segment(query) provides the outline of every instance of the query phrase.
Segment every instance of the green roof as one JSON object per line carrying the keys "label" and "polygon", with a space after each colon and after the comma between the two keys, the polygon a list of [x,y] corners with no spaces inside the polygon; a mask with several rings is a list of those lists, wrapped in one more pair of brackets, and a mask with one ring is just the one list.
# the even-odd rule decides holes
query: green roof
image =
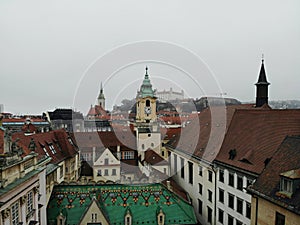
{"label": "green roof", "polygon": [[153,89],[152,90],[152,85],[150,81],[149,76],[147,70],[148,72],[148,68],[146,66],[146,71],[144,79],[140,89],[140,91],[138,95],[138,97],[144,98],[145,97],[155,97],[154,94],[155,96],[154,92],[155,93]]}
{"label": "green roof", "polygon": [[192,205],[187,202],[168,190],[162,184],[139,185],[104,184],[106,185],[62,185],[54,187],[47,209],[48,223],[46,224],[55,225],[57,216],[61,213],[66,216],[66,225],[71,224],[78,224],[91,203],[93,198],[96,198],[101,210],[112,225],[119,225],[124,224],[124,217],[127,211],[130,210],[132,217],[132,224],[144,225],[157,224],[157,212],[161,209],[165,215],[165,224],[196,224],[196,217],[195,217]]}

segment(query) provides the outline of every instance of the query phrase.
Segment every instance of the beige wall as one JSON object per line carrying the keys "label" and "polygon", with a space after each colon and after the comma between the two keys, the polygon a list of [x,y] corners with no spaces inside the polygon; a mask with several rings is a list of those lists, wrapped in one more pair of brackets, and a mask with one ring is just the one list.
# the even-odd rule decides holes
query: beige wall
{"label": "beige wall", "polygon": [[[299,225],[300,223],[300,215],[297,215],[287,210],[264,199],[260,198],[258,198],[258,208],[257,225],[275,225],[275,218],[276,212],[278,212],[285,216],[285,225]],[[255,225],[256,209],[256,203],[257,199],[253,197],[252,198],[251,221],[251,225]]]}
{"label": "beige wall", "polygon": [[[96,203],[96,201],[93,201],[85,215],[82,220],[80,224],[81,225],[86,225],[88,223],[97,223],[101,222],[102,224],[103,225],[109,225],[107,221],[101,211]],[[92,214],[97,214],[97,220],[92,221]]]}

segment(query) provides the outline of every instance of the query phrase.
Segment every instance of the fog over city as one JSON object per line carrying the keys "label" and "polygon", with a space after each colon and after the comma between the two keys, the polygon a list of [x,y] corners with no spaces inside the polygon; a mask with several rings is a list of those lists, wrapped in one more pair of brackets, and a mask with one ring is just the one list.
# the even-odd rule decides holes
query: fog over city
{"label": "fog over city", "polygon": [[[199,98],[204,95],[212,95],[217,96],[226,93],[225,97],[232,97],[242,101],[255,101],[255,87],[261,63],[262,53],[264,55],[267,77],[270,84],[269,100],[300,99],[299,85],[300,81],[299,71],[300,33],[300,4],[298,0],[290,1],[269,0],[265,1],[243,1],[231,0],[214,2],[202,1],[142,1],[138,0],[120,1],[57,1],[39,1],[35,0],[23,1],[4,1],[0,2],[0,71],[1,77],[0,104],[4,104],[4,111],[19,114],[33,113],[37,114],[56,108],[73,107],[85,114],[91,104],[95,103],[102,81],[106,100],[107,109],[112,109],[112,105],[119,104],[123,98],[133,99],[141,83],[147,66],[153,87],[159,90],[172,88],[177,91],[183,89],[187,97]],[[158,48],[159,44],[164,47],[175,46],[169,51],[164,51]],[[175,54],[180,48],[187,56]],[[152,50],[148,43],[158,43]],[[140,45],[134,50],[129,46]],[[198,59],[199,65],[195,66]]]}

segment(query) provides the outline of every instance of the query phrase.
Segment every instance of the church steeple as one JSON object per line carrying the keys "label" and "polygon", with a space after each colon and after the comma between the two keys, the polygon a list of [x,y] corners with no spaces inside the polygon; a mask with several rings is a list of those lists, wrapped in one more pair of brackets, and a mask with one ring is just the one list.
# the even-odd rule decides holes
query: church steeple
{"label": "church steeple", "polygon": [[260,107],[265,104],[268,104],[268,87],[270,84],[267,80],[264,64],[264,59],[262,56],[262,60],[261,67],[258,79],[258,82],[254,85],[256,85],[256,107]]}
{"label": "church steeple", "polygon": [[102,83],[101,81],[100,91],[99,95],[97,101],[98,99],[98,105],[101,106],[105,111],[105,97],[104,96]]}
{"label": "church steeple", "polygon": [[146,67],[145,70],[145,75],[144,79],[137,96],[139,98],[149,97],[153,97],[155,96],[155,92],[152,88],[152,85],[149,78],[148,71],[148,67]]}

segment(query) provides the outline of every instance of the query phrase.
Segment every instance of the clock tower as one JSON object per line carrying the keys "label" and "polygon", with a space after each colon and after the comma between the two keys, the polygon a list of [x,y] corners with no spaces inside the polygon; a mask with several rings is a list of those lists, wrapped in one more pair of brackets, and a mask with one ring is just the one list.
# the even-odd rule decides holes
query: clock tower
{"label": "clock tower", "polygon": [[156,103],[155,90],[152,89],[152,85],[149,78],[147,66],[146,69],[144,79],[139,91],[138,91],[136,99],[136,121],[135,126],[137,141],[137,147],[140,155],[143,160],[145,150],[151,149],[160,154],[161,148],[161,136],[157,120],[156,111]]}

